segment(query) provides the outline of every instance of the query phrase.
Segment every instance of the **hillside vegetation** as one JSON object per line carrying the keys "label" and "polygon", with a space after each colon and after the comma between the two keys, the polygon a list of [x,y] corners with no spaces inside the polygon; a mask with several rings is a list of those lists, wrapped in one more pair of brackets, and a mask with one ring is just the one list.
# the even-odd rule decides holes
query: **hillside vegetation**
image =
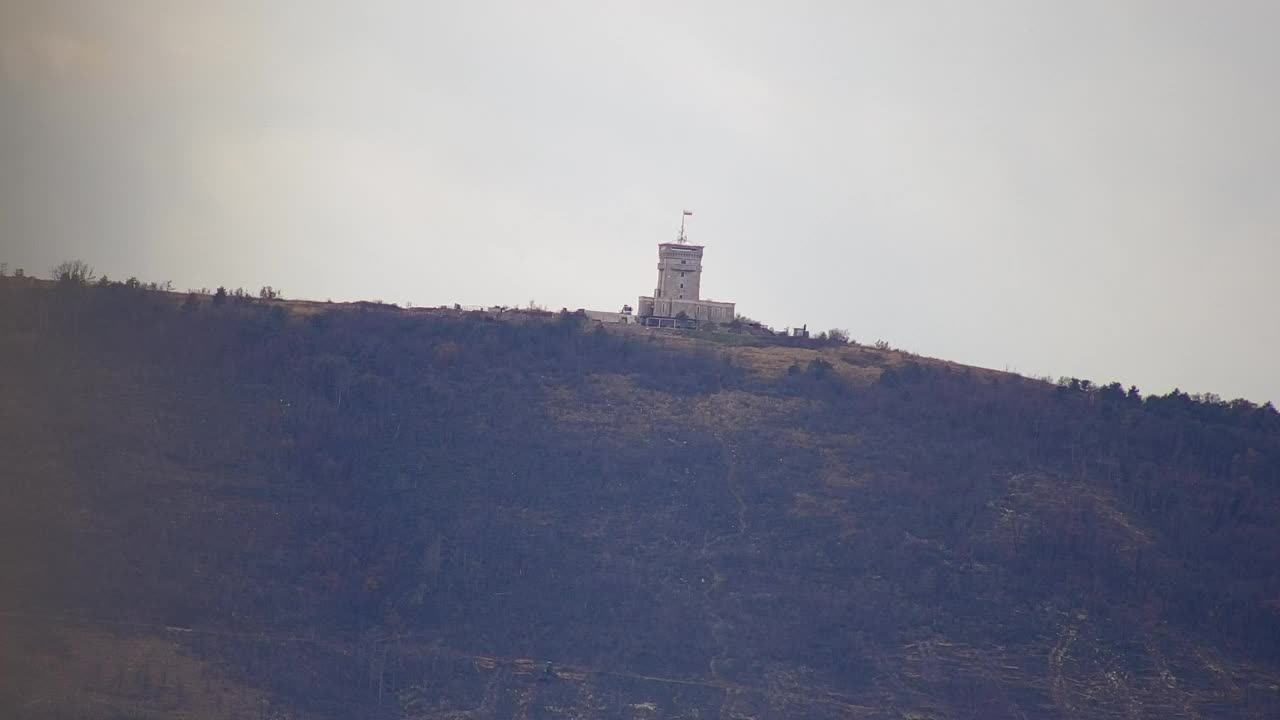
{"label": "hillside vegetation", "polygon": [[455,312],[184,296],[119,285],[0,279],[0,567],[0,717],[13,718],[1050,718],[1280,718],[1280,418],[1273,407],[1174,394],[1144,398],[1117,385],[1053,384],[855,345],[603,327],[572,314]]}

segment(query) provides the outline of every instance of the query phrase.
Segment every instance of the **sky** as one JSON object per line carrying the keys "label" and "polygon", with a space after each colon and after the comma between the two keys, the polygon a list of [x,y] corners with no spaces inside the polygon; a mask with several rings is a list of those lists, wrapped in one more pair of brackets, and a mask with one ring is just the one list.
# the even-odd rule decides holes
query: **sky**
{"label": "sky", "polygon": [[738,312],[776,327],[845,328],[857,339],[994,369],[1137,384],[1147,394],[1181,390],[1280,402],[1280,316],[1276,290],[1280,252],[1280,2],[1227,1],[716,2],[494,1],[245,2],[0,0],[0,261],[39,275],[61,259],[82,258],[108,276],[172,281],[177,288],[277,286],[287,297],[441,305],[524,305],[615,310],[654,290],[657,242],[673,241],[686,208],[690,241],[705,245],[703,296],[737,302]]}

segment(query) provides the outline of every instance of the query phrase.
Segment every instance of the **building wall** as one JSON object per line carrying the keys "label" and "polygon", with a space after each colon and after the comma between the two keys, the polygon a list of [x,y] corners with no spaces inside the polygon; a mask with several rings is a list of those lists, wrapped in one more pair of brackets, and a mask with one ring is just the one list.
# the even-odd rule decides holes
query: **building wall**
{"label": "building wall", "polygon": [[601,322],[612,323],[629,323],[633,320],[633,316],[629,313],[625,313],[618,311],[604,311],[583,309],[582,311],[589,319]]}
{"label": "building wall", "polygon": [[689,301],[673,300],[671,309],[673,318],[683,312],[689,317],[701,322],[724,323],[731,322],[735,316],[735,305],[731,303],[726,303],[706,301]]}
{"label": "building wall", "polygon": [[701,322],[728,323],[734,320],[736,307],[734,303],[643,297],[639,297],[639,317],[675,317],[683,312],[688,318]]}

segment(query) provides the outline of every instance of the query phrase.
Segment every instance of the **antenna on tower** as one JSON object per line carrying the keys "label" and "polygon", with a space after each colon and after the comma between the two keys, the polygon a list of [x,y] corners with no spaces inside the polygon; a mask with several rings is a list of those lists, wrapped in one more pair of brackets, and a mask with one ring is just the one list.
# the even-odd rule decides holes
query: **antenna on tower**
{"label": "antenna on tower", "polygon": [[679,243],[683,244],[687,242],[687,238],[685,232],[685,218],[693,215],[692,211],[682,210],[682,216],[680,230],[677,240]]}

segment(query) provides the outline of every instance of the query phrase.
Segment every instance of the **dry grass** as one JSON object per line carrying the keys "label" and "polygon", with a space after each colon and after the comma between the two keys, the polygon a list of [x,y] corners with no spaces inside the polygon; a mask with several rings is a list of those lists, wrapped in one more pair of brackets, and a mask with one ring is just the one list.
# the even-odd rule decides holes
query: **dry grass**
{"label": "dry grass", "polygon": [[22,651],[0,653],[0,707],[11,704],[15,710],[29,717],[115,718],[216,720],[260,716],[267,700],[262,693],[226,676],[216,667],[191,655],[184,641],[190,639],[178,629],[169,632],[147,629],[132,633],[125,629],[115,631],[55,619],[0,615],[0,635],[6,647]]}
{"label": "dry grass", "polygon": [[568,428],[620,442],[645,437],[656,427],[670,426],[675,433],[681,429],[703,430],[717,434],[747,427],[783,416],[799,408],[804,401],[763,396],[735,390],[702,396],[685,397],[640,387],[624,375],[592,375],[579,387],[555,386],[548,389],[548,410],[553,419]]}

